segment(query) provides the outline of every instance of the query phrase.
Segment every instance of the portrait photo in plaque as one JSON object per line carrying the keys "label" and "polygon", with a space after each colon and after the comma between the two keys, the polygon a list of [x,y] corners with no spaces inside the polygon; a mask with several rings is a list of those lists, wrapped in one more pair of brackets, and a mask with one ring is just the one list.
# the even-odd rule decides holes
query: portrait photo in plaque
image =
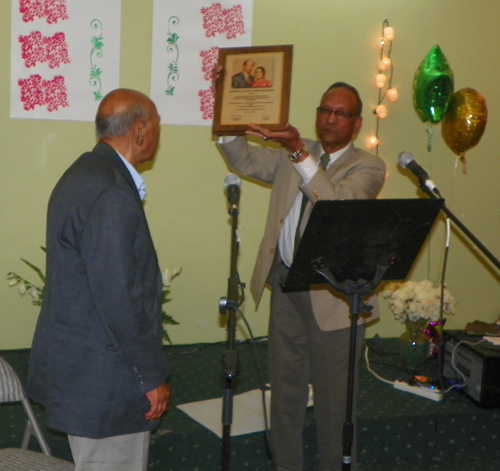
{"label": "portrait photo in plaque", "polygon": [[288,121],[293,45],[288,45],[275,46],[248,47],[236,48],[220,48],[219,53],[219,63],[222,67],[222,72],[216,84],[216,94],[213,125],[213,133],[219,135],[235,135],[244,134],[248,123],[258,124],[270,130],[277,131],[283,130]]}

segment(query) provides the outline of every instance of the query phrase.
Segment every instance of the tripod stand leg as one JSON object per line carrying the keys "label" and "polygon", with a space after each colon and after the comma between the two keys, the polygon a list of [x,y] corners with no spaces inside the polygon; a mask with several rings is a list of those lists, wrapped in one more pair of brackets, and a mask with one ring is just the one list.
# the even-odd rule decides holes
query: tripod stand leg
{"label": "tripod stand leg", "polygon": [[229,471],[230,467],[230,439],[233,410],[233,401],[232,380],[228,379],[227,378],[224,392],[223,403],[223,414],[222,421],[223,425],[222,444],[222,460],[221,471]]}
{"label": "tripod stand leg", "polygon": [[348,380],[347,388],[346,411],[346,416],[343,429],[343,440],[342,438],[343,447],[342,470],[351,470],[352,454],[352,448],[354,437],[354,427],[352,419],[353,411],[356,358],[357,325],[358,314],[353,312],[352,312],[349,359]]}

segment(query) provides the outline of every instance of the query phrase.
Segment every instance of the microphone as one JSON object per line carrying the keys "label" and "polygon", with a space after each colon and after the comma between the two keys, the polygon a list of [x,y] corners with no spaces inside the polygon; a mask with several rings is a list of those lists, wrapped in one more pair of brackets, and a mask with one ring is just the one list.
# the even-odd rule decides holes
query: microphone
{"label": "microphone", "polygon": [[240,195],[241,180],[236,174],[230,174],[225,177],[224,183],[224,187],[227,191],[228,200],[232,208],[238,207]]}
{"label": "microphone", "polygon": [[435,184],[429,178],[428,174],[415,160],[412,154],[408,152],[401,152],[398,157],[399,163],[403,168],[408,168],[418,177],[421,184],[437,194],[441,197],[441,195]]}

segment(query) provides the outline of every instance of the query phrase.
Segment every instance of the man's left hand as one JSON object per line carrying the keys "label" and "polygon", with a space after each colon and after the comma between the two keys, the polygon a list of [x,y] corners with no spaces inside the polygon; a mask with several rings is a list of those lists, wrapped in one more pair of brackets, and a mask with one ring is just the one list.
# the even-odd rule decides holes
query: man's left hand
{"label": "man's left hand", "polygon": [[268,141],[277,142],[290,152],[294,152],[305,147],[300,137],[300,135],[297,129],[288,123],[286,126],[284,131],[270,131],[260,126],[250,123],[246,126],[249,128],[245,131],[245,135],[249,135]]}
{"label": "man's left hand", "polygon": [[150,410],[146,413],[145,418],[149,421],[153,421],[159,419],[168,409],[171,397],[171,389],[169,385],[164,383],[157,388],[145,394],[151,406]]}

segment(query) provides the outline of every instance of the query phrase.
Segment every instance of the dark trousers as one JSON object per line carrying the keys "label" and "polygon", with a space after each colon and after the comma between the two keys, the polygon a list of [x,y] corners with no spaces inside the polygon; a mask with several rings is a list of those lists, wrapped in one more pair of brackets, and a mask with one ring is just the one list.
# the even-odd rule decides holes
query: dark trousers
{"label": "dark trousers", "polygon": [[[340,471],[342,467],[342,431],[345,420],[350,342],[350,329],[326,332],[320,330],[314,317],[311,305],[309,292],[283,293],[281,286],[288,272],[288,268],[280,262],[275,268],[272,279],[271,313],[269,335],[269,370],[271,386],[271,443],[279,471],[301,471],[303,467],[303,432],[308,396],[308,383],[312,383],[314,394],[314,406],[321,471]],[[358,367],[365,327],[360,325],[357,330],[356,366]],[[355,449],[353,445],[351,470],[355,471]],[[355,397],[357,392],[358,372],[356,368]],[[355,400],[353,411],[353,423],[355,420]]]}

